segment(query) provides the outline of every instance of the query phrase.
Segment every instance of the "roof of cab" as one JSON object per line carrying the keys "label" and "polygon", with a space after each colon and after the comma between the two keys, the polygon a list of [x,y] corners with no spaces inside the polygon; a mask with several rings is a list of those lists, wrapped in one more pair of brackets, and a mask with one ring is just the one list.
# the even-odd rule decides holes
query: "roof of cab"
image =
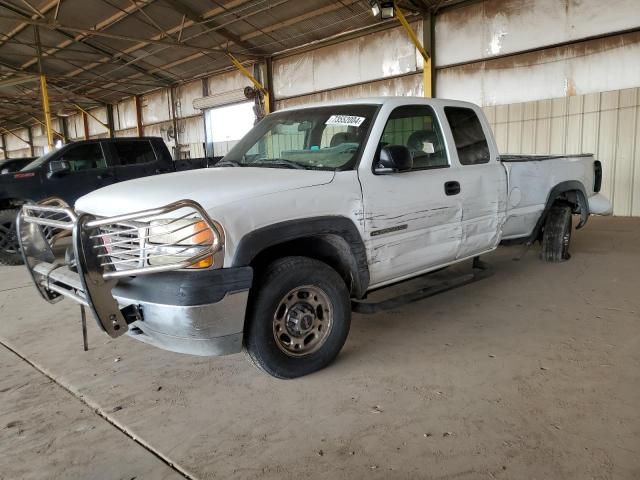
{"label": "roof of cab", "polygon": [[297,105],[278,110],[274,113],[301,109],[348,105],[387,105],[396,106],[418,104],[426,105],[455,106],[473,107],[478,108],[477,105],[468,102],[456,100],[410,96],[380,96],[376,97],[370,97],[347,99],[341,99],[333,101]]}

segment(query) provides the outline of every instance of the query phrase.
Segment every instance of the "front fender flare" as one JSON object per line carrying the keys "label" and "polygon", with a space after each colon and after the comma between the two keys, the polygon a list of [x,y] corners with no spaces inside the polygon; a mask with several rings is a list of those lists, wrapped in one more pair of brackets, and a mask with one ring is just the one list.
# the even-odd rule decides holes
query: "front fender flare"
{"label": "front fender flare", "polygon": [[245,235],[238,244],[232,263],[233,267],[249,266],[254,259],[262,252],[267,249],[284,243],[300,239],[327,236],[339,236],[348,244],[353,261],[352,270],[354,285],[354,293],[360,297],[367,290],[370,278],[365,245],[359,231],[353,221],[345,217],[339,216],[322,216],[276,223],[253,231]]}

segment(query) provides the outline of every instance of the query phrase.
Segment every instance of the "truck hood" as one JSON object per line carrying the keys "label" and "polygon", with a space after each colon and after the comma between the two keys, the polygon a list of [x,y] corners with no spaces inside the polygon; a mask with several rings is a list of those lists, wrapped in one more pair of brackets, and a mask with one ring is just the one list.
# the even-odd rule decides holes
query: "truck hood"
{"label": "truck hood", "polygon": [[189,199],[197,202],[208,211],[220,205],[280,192],[330,183],[335,175],[334,171],[303,170],[272,168],[234,167],[217,167],[219,168],[200,169],[141,178],[116,184],[102,188],[80,198],[75,205],[77,210],[99,216],[113,216],[162,206],[183,199]]}

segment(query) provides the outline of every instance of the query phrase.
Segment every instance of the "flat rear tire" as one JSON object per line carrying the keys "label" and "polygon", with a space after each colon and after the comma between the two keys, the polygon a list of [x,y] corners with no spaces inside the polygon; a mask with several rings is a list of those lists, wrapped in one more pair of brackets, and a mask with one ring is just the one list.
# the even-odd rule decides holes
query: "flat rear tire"
{"label": "flat rear tire", "polygon": [[544,261],[554,263],[566,261],[570,258],[569,250],[572,231],[572,209],[569,205],[559,204],[554,204],[549,211],[543,228],[541,257]]}

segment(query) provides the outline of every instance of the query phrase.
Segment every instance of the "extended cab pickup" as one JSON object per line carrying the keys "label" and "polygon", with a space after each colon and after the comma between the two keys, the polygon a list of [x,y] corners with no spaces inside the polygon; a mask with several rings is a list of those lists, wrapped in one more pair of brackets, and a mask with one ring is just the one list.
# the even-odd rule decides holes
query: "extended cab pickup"
{"label": "extended cab pickup", "polygon": [[[74,209],[61,204],[25,205],[19,221],[23,254],[38,290],[50,303],[68,297],[91,309],[100,327],[113,338],[125,334],[168,350],[201,355],[229,354],[245,348],[253,362],[271,375],[285,379],[304,375],[326,366],[339,354],[349,331],[352,306],[366,302],[367,292],[491,252],[505,239],[542,243],[542,258],[551,262],[568,259],[573,214],[579,215],[577,228],[584,226],[590,214],[610,214],[610,202],[599,194],[603,171],[592,155],[529,157],[499,155],[491,130],[480,108],[465,102],[405,97],[386,97],[294,108],[273,113],[257,124],[214,168],[196,172],[182,172],[131,181],[103,188],[79,199]],[[60,260],[65,245],[70,245],[64,261]]]}
{"label": "extended cab pickup", "polygon": [[15,227],[15,219],[19,208],[26,203],[37,202],[50,197],[59,198],[70,206],[80,197],[94,190],[114,183],[146,176],[206,166],[207,159],[197,159],[174,162],[164,141],[158,137],[143,137],[139,138],[120,138],[80,141],[68,144],[32,161],[16,172],[8,172],[0,177],[0,264],[19,264],[22,260],[19,249]]}

